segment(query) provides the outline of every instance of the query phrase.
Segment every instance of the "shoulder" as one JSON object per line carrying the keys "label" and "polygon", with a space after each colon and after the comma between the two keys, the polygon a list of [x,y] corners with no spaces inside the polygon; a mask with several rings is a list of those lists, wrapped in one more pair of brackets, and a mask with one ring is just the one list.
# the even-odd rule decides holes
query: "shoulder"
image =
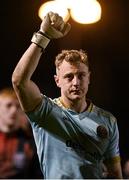
{"label": "shoulder", "polygon": [[60,104],[59,105],[59,100],[58,99],[60,98],[56,98],[52,99],[51,98],[46,96],[47,95],[42,95],[42,99],[40,103],[33,111],[26,113],[27,115],[31,115],[29,114],[34,115],[43,114],[41,113],[46,114],[48,114],[52,112],[53,110],[57,109],[61,109],[62,108]]}
{"label": "shoulder", "polygon": [[95,105],[93,105],[92,112],[93,112],[98,116],[101,118],[106,120],[111,123],[116,123],[117,121],[116,117],[110,112],[106,110],[104,110],[104,109],[99,107]]}

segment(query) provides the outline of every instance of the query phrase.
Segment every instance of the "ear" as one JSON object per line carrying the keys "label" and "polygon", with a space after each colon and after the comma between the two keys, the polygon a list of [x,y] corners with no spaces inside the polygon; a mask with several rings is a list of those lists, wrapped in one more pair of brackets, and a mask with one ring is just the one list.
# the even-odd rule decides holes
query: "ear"
{"label": "ear", "polygon": [[57,87],[61,88],[60,87],[59,79],[58,75],[54,75],[54,77]]}

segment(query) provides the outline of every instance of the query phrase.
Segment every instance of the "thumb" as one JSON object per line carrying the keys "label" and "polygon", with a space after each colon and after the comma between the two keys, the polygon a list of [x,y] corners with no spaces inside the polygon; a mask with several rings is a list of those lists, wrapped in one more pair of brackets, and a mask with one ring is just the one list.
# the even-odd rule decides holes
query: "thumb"
{"label": "thumb", "polygon": [[51,24],[51,22],[48,12],[45,17],[44,17],[40,27],[40,30],[44,32],[48,32],[47,31],[49,28]]}

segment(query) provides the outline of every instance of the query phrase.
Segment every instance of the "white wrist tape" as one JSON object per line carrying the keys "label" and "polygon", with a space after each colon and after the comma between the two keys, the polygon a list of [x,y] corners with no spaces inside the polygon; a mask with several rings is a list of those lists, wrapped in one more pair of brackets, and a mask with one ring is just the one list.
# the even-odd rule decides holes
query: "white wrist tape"
{"label": "white wrist tape", "polygon": [[32,38],[31,41],[32,42],[34,43],[43,49],[45,49],[50,41],[50,39],[41,34],[37,32],[38,33],[34,33]]}

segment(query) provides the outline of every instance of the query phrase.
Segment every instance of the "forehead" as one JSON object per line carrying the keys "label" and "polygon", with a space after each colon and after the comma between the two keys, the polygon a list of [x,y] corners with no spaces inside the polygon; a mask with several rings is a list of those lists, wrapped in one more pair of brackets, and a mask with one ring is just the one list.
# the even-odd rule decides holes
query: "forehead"
{"label": "forehead", "polygon": [[18,100],[14,98],[9,96],[10,97],[0,97],[0,105],[6,105],[11,103],[12,104],[18,104]]}
{"label": "forehead", "polygon": [[64,74],[68,73],[72,73],[73,71],[73,73],[82,72],[86,72],[86,74],[89,70],[87,66],[83,63],[81,62],[76,64],[72,64],[66,61],[63,61],[61,65],[59,67],[57,71]]}

